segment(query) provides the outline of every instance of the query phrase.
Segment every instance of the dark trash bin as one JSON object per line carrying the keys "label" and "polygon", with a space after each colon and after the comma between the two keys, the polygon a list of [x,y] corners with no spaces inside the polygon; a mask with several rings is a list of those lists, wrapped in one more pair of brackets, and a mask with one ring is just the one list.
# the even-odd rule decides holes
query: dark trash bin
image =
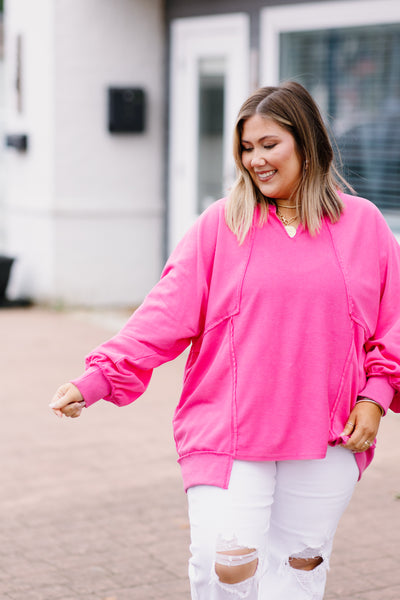
{"label": "dark trash bin", "polygon": [[7,298],[6,293],[12,266],[15,260],[14,258],[2,255],[0,255],[0,308],[15,307],[26,307],[32,304],[31,300],[27,298],[18,298],[10,300]]}
{"label": "dark trash bin", "polygon": [[0,255],[0,301],[4,300],[6,296],[6,291],[12,266],[14,262],[14,258],[9,257]]}

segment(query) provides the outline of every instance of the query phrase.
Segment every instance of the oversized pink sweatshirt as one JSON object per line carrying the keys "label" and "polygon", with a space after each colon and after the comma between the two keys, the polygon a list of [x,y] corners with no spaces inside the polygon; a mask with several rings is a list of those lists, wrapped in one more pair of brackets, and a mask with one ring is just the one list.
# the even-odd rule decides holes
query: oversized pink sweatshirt
{"label": "oversized pink sweatshirt", "polygon": [[[174,432],[185,488],[199,483],[227,487],[234,459],[255,460],[317,459],[325,456],[328,444],[337,444],[351,410],[360,395],[375,400],[385,409],[400,410],[400,248],[378,209],[366,200],[342,194],[346,209],[337,224],[325,219],[319,235],[312,236],[300,225],[294,238],[289,237],[271,205],[266,224],[260,226],[256,214],[253,226],[242,246],[224,222],[225,200],[218,201],[205,211],[179,244],[167,263],[160,280],[120,332],[89,355],[85,373],[73,382],[80,389],[87,406],[102,398],[121,406],[131,403],[146,390],[155,367],[174,358],[190,345],[182,394],[174,416]],[[361,473],[372,460],[374,449],[355,455]]]}

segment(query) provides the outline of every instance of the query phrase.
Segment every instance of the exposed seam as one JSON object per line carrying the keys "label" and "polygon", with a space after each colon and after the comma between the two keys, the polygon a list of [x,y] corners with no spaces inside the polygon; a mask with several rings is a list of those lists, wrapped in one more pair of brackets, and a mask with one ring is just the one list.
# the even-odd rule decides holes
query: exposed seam
{"label": "exposed seam", "polygon": [[354,314],[354,305],[353,298],[351,294],[351,290],[350,279],[348,275],[347,267],[346,267],[335,240],[331,225],[327,220],[327,226],[331,239],[333,247],[344,281],[348,304],[349,311],[349,315],[352,320],[362,327],[366,335],[366,339],[370,337],[371,333],[368,328],[366,323],[362,321],[359,317]]}
{"label": "exposed seam", "polygon": [[354,307],[351,294],[350,293],[350,286],[347,273],[347,270],[342,258],[336,245],[331,227],[327,218],[326,221],[327,227],[330,236],[333,248],[338,264],[341,271],[344,282],[346,293],[348,305],[349,316],[351,317],[353,314],[353,307]]}
{"label": "exposed seam", "polygon": [[237,297],[237,302],[239,308],[240,306],[244,281],[250,260],[252,252],[254,247],[254,243],[256,230],[256,225],[255,227],[254,223],[250,231],[249,245],[247,259],[244,263],[243,271],[241,277],[240,285],[238,286]]}
{"label": "exposed seam", "polygon": [[226,321],[232,318],[232,316],[237,315],[239,311],[239,307],[237,305],[230,313],[209,324],[203,333],[203,336],[206,336],[210,331],[218,326],[225,321]]}
{"label": "exposed seam", "polygon": [[211,322],[208,326],[204,328],[203,335],[206,335],[209,331],[213,329],[221,323],[229,319],[236,315],[240,313],[240,308],[242,292],[245,277],[254,245],[255,231],[254,225],[249,233],[247,253],[247,257],[245,256],[243,260],[243,265],[242,272],[238,275],[239,284],[237,285],[235,306],[230,313],[221,317],[216,320]]}
{"label": "exposed seam", "polygon": [[198,348],[194,346],[193,342],[192,340],[190,351],[185,366],[183,383],[184,385],[189,377],[189,376],[192,371],[200,352]]}
{"label": "exposed seam", "polygon": [[177,462],[179,462],[183,459],[189,457],[199,455],[208,455],[210,454],[218,456],[225,456],[231,458],[232,458],[232,456],[230,452],[223,452],[211,450],[193,450],[193,451],[183,454],[178,457]]}
{"label": "exposed seam", "polygon": [[[331,225],[327,218],[326,221],[327,228],[330,236],[333,249],[338,265],[342,275],[347,299],[349,317],[353,328],[355,323],[362,327],[366,336],[368,332],[365,324],[360,321],[354,314],[354,305],[351,293],[351,287],[346,266],[341,255],[334,236]],[[330,413],[330,437],[334,437],[333,422],[343,391],[345,380],[345,376],[349,368],[354,342],[354,331],[352,337],[352,338],[343,368],[337,394]]]}
{"label": "exposed seam", "polygon": [[333,422],[334,416],[337,410],[338,405],[340,401],[342,394],[346,377],[345,377],[347,372],[350,365],[351,354],[353,350],[354,346],[353,337],[350,342],[349,349],[347,353],[342,372],[337,394],[330,413],[330,421],[331,425],[330,430],[330,436],[334,436],[334,433],[332,429]]}
{"label": "exposed seam", "polygon": [[235,353],[234,342],[234,327],[232,318],[231,317],[230,326],[230,345],[231,355],[232,377],[232,398],[231,409],[232,413],[231,420],[231,453],[235,455],[237,450],[238,438],[237,410],[237,362]]}
{"label": "exposed seam", "polygon": [[[237,363],[235,351],[233,314],[230,320],[230,343],[232,366],[232,407],[231,430],[231,452],[234,457],[237,453],[238,439],[237,405]],[[254,245],[256,227],[253,225],[250,232],[249,247],[248,253],[241,276],[240,283],[240,287],[238,285],[237,298],[238,313],[240,309],[242,291],[245,277]]]}
{"label": "exposed seam", "polygon": [[367,326],[362,320],[353,314],[351,316],[350,314],[352,321],[353,321],[362,328],[365,334],[365,339],[369,339],[369,338],[371,335]]}

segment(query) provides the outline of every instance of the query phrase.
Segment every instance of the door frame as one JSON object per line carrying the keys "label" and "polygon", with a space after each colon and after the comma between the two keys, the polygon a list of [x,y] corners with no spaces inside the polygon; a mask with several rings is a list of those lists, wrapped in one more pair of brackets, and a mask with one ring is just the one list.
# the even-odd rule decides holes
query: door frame
{"label": "door frame", "polygon": [[169,125],[168,213],[168,252],[172,250],[185,232],[197,218],[197,143],[199,116],[198,97],[198,61],[203,58],[222,57],[226,60],[223,147],[223,187],[226,192],[236,176],[232,152],[232,132],[237,113],[243,100],[247,97],[250,85],[250,52],[249,15],[242,13],[177,19],[171,22],[170,104]]}

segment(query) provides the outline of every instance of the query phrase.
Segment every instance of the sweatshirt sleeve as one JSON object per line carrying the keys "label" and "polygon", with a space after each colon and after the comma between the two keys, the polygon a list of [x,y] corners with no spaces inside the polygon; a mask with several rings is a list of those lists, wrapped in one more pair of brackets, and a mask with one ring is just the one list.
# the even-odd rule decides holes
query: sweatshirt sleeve
{"label": "sweatshirt sleeve", "polygon": [[380,260],[381,286],[379,312],[375,331],[365,344],[366,355],[365,368],[367,376],[367,383],[360,395],[374,400],[380,404],[386,412],[389,407],[400,413],[400,246],[381,215],[379,214],[377,227],[378,229]]}
{"label": "sweatshirt sleeve", "polygon": [[81,392],[87,407],[102,398],[115,404],[121,406],[131,403],[145,391],[149,383],[154,368],[177,357],[203,329],[207,307],[209,285],[213,264],[219,218],[221,214],[221,202],[217,202],[205,211],[181,241],[167,262],[159,281],[118,334],[92,351],[86,359],[86,370],[82,376],[72,381]]}

